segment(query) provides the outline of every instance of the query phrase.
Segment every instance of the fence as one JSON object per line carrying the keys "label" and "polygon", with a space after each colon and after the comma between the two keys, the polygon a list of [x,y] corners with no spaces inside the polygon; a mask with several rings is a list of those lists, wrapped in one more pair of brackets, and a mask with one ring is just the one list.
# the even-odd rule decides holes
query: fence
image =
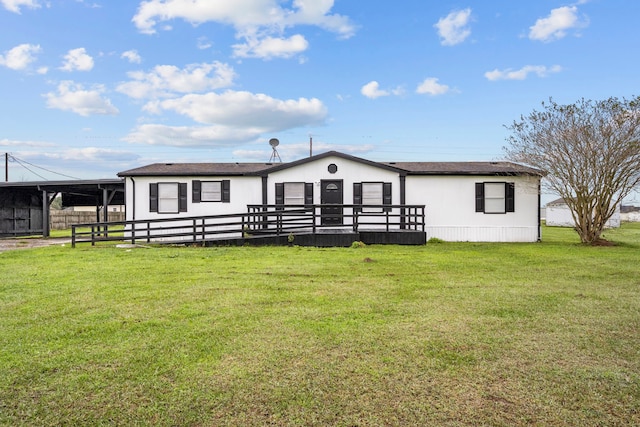
{"label": "fence", "polygon": [[[50,228],[57,230],[70,229],[74,225],[95,222],[97,217],[95,212],[85,211],[50,210]],[[108,217],[110,222],[125,221],[125,212],[109,212]]]}

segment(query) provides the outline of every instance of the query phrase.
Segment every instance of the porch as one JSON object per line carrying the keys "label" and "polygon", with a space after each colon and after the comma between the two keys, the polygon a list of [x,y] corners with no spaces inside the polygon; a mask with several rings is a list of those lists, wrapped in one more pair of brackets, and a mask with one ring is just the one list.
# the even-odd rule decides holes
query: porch
{"label": "porch", "polygon": [[393,244],[420,245],[426,243],[425,222],[425,207],[417,205],[325,205],[249,205],[246,213],[192,217],[182,217],[74,225],[72,229],[72,247],[77,243],[90,243],[94,246],[97,242],[116,241],[151,244],[198,244],[206,246],[223,245],[280,245],[291,244],[303,246],[349,246],[357,240],[367,244]]}

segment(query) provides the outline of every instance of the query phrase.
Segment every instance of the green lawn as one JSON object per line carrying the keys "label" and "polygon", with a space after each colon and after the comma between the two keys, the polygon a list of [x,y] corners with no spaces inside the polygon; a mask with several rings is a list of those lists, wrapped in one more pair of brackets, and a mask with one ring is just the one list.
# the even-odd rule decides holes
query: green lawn
{"label": "green lawn", "polygon": [[369,246],[361,248],[243,247],[201,248],[162,247],[122,249],[112,246],[67,246],[0,252],[0,425],[266,425],[369,426],[388,425],[605,426],[640,425],[640,225],[627,225],[604,234],[618,246],[585,248],[570,229],[544,228],[542,244],[440,243],[421,247]]}

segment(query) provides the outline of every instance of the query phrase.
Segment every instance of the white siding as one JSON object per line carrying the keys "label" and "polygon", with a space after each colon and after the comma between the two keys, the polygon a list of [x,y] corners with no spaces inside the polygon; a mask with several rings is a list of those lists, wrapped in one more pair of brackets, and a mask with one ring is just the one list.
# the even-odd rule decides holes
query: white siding
{"label": "white siding", "polygon": [[[538,178],[525,176],[492,177],[486,176],[408,176],[406,184],[406,204],[424,204],[426,208],[427,239],[434,237],[447,241],[474,241],[507,242],[519,241],[532,242],[538,240]],[[515,182],[515,212],[499,214],[488,214],[475,211],[475,184],[482,182]]]}
{"label": "white siding", "polygon": [[[260,177],[246,177],[242,176],[226,177],[201,177],[180,177],[161,177],[138,177],[126,179],[126,188],[127,220],[137,220],[169,218],[177,215],[161,214],[149,211],[149,187],[150,183],[174,182],[187,183],[187,212],[182,212],[179,216],[197,216],[242,213],[247,211],[247,204],[261,204],[262,196],[262,185]],[[216,202],[208,202],[192,203],[192,180],[213,181],[230,180],[230,203]],[[135,193],[136,200],[134,205],[133,197]]]}
{"label": "white siding", "polygon": [[535,226],[525,227],[517,227],[513,226],[503,227],[471,226],[430,226],[428,222],[426,227],[427,239],[436,238],[452,242],[534,242],[538,240],[539,227]]}
{"label": "white siding", "polygon": [[[343,180],[343,198],[344,204],[353,204],[353,184],[357,182],[392,182],[392,204],[400,204],[400,184],[399,173],[338,157],[330,156],[279,171],[270,174],[268,180],[268,204],[275,204],[275,183],[282,182],[305,182],[314,184],[314,204],[320,204],[321,186],[321,180]],[[335,164],[338,168],[336,173],[332,174],[328,171],[329,164]]]}

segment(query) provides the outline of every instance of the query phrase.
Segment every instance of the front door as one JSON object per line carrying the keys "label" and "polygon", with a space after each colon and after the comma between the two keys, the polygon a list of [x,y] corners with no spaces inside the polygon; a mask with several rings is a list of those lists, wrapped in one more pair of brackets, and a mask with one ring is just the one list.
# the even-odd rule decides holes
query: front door
{"label": "front door", "polygon": [[335,206],[324,206],[321,210],[321,225],[343,225],[343,180],[321,180],[321,204],[326,205],[337,205]]}

